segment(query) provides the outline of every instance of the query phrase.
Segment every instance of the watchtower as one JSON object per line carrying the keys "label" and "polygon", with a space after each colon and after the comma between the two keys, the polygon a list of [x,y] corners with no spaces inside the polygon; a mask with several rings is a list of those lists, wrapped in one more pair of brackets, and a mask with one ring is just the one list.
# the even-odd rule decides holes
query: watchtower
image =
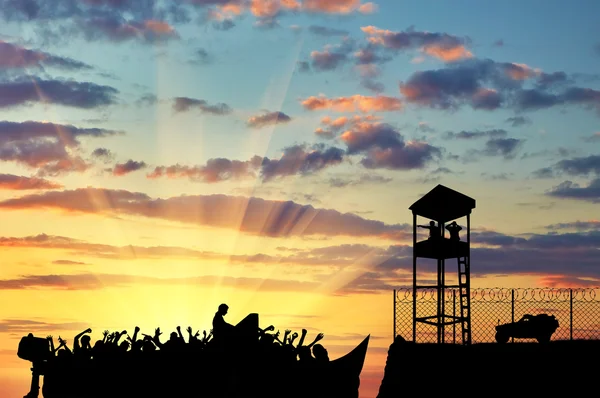
{"label": "watchtower", "polygon": [[[442,185],[438,185],[408,208],[413,213],[413,341],[416,341],[416,327],[418,322],[436,326],[437,330],[437,343],[444,343],[444,336],[445,326],[460,323],[462,330],[462,343],[468,346],[471,342],[470,280],[470,215],[475,206],[475,200],[463,194]],[[417,258],[437,259],[437,281],[435,285],[418,285],[417,280]],[[433,289],[437,291],[437,306],[436,313],[432,315],[417,317],[417,293],[419,289]],[[460,310],[459,316],[445,314],[445,292],[446,288],[457,288],[459,292]],[[458,285],[446,285],[445,276],[445,260],[457,258],[458,266]],[[450,238],[445,238],[445,231],[448,223],[466,216],[466,229],[463,233],[466,237],[461,240],[457,232],[451,233]],[[417,215],[431,220],[429,226],[421,226],[430,229],[429,239],[417,242]]]}

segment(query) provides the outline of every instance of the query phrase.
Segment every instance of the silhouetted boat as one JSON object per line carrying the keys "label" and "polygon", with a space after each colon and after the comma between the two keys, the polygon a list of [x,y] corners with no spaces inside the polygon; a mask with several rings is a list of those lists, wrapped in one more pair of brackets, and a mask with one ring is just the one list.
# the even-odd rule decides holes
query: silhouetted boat
{"label": "silhouetted boat", "polygon": [[[247,338],[236,339],[237,343],[220,346],[216,343],[198,351],[192,349],[176,353],[158,350],[150,353],[123,353],[77,363],[73,358],[63,361],[53,358],[39,368],[44,376],[42,392],[44,398],[129,398],[137,396],[162,398],[182,396],[198,397],[281,398],[311,397],[334,398],[357,398],[361,372],[364,364],[370,336],[366,338],[350,352],[340,358],[327,362],[306,364],[286,357],[281,349],[269,349],[257,344],[255,339],[248,338],[248,333],[243,333]],[[258,320],[257,314],[252,314],[235,327],[243,331],[251,330]]]}

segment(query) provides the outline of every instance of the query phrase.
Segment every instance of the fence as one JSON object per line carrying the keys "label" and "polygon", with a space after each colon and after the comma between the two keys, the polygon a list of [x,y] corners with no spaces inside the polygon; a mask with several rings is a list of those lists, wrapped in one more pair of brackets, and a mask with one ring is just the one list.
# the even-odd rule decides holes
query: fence
{"label": "fence", "polygon": [[[471,338],[473,343],[495,341],[495,325],[518,321],[525,314],[533,315],[543,313],[554,315],[559,322],[559,326],[551,340],[600,339],[600,301],[596,294],[600,292],[600,288],[567,289],[547,288],[514,289],[498,288],[485,288],[483,289],[471,289]],[[399,335],[408,340],[413,340],[413,302],[412,287],[394,291],[394,336]],[[425,289],[417,291],[417,317],[436,315],[437,301],[436,289]],[[437,327],[418,322],[416,328],[416,342],[437,342]],[[460,306],[458,290],[446,288],[445,301],[445,314],[459,316]],[[455,324],[444,327],[444,341],[450,343],[461,343],[461,324]]]}

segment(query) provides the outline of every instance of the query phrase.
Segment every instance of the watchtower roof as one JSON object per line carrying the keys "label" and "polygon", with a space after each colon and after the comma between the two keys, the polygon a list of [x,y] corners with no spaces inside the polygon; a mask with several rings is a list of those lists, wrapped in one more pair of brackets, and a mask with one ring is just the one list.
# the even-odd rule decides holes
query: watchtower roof
{"label": "watchtower roof", "polygon": [[443,223],[463,217],[471,213],[471,210],[475,208],[476,204],[475,200],[463,194],[442,185],[438,185],[408,208],[415,214],[438,222]]}

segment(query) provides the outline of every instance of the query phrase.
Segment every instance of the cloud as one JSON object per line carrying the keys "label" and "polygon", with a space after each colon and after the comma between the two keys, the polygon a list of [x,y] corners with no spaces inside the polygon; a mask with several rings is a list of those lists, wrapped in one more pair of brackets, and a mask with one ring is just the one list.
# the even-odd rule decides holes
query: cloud
{"label": "cloud", "polygon": [[148,19],[140,21],[132,20],[126,20],[120,16],[110,15],[106,16],[93,16],[80,21],[78,25],[81,32],[86,40],[93,41],[101,39],[106,39],[115,42],[122,42],[132,40],[136,40],[145,43],[153,43],[170,40],[179,39],[179,35],[173,27],[168,23],[163,21],[152,19]]}
{"label": "cloud", "polygon": [[374,115],[355,115],[351,117],[342,116],[334,119],[328,116],[323,117],[321,120],[321,126],[315,130],[315,134],[320,137],[329,139],[333,138],[343,131],[361,123],[372,122],[380,120],[380,118]]}
{"label": "cloud", "polygon": [[600,220],[579,221],[579,220],[574,222],[551,224],[544,227],[551,230],[574,229],[578,231],[600,230]]}
{"label": "cloud", "polygon": [[506,123],[510,123],[513,127],[517,127],[529,124],[531,124],[531,120],[529,118],[522,116],[516,116],[514,117],[510,117],[505,120]]}
{"label": "cloud", "polygon": [[[80,274],[30,275],[24,275],[18,278],[5,280],[0,280],[0,290],[13,290],[46,288],[62,290],[97,290],[109,287],[129,287],[137,284],[154,285],[178,285],[213,286],[217,285],[234,287],[240,289],[266,292],[313,291],[320,285],[316,283],[308,281],[222,276],[211,275],[191,277],[169,278],[163,278],[118,274],[99,274],[85,273]],[[2,323],[0,323],[0,331],[2,331]]]}
{"label": "cloud", "polygon": [[365,155],[360,163],[365,167],[370,169],[381,168],[396,170],[422,169],[430,162],[441,156],[441,150],[424,142],[416,141],[405,142],[403,136],[391,125],[378,122],[364,122],[356,124],[350,129],[344,132],[340,137],[347,147],[348,155],[359,154]]}
{"label": "cloud", "polygon": [[278,112],[268,112],[261,115],[253,116],[247,120],[247,126],[254,128],[260,128],[271,125],[286,123],[290,122],[292,120],[289,116],[282,112],[276,111]]}
{"label": "cloud", "polygon": [[114,157],[114,155],[109,149],[103,148],[96,148],[91,154],[92,158],[99,159],[106,163],[110,162]]}
{"label": "cloud", "polygon": [[80,137],[92,137],[97,138],[117,135],[123,133],[113,130],[94,128],[81,128],[70,125],[65,125],[53,123],[44,123],[31,121],[19,122],[1,121],[0,126],[0,161],[12,161],[33,169],[37,169],[37,177],[55,176],[69,172],[84,172],[91,166],[80,155]]}
{"label": "cloud", "polygon": [[255,156],[247,161],[231,160],[223,158],[217,158],[209,159],[205,166],[185,166],[177,164],[170,166],[158,166],[152,172],[147,175],[148,178],[155,179],[163,177],[172,178],[187,178],[192,181],[199,182],[214,183],[229,180],[238,180],[250,178],[256,178],[257,172],[260,168],[263,162],[263,157]]}
{"label": "cloud", "polygon": [[349,56],[353,50],[355,45],[354,40],[347,37],[338,45],[326,45],[322,51],[313,51],[310,53],[311,61],[311,65],[314,70],[321,71],[328,71],[336,69],[345,63],[349,58]]}
{"label": "cloud", "polygon": [[501,156],[507,159],[513,159],[525,141],[526,140],[511,138],[498,138],[494,139],[491,139],[486,142],[485,148],[481,153],[488,156]]}
{"label": "cloud", "polygon": [[189,111],[191,109],[199,109],[202,113],[206,113],[216,115],[224,115],[231,114],[232,110],[227,104],[223,103],[219,103],[214,105],[210,105],[204,100],[200,99],[196,99],[185,97],[175,97],[173,104],[173,109],[176,113]]}
{"label": "cloud", "polygon": [[320,36],[330,37],[335,36],[346,36],[350,33],[348,31],[324,26],[316,25],[311,25],[308,29],[310,33]]}
{"label": "cloud", "polygon": [[546,195],[566,199],[570,199],[586,201],[593,203],[600,203],[600,178],[595,178],[586,186],[581,186],[577,183],[570,181],[565,181],[546,192]]}
{"label": "cloud", "polygon": [[463,131],[456,133],[450,131],[445,133],[444,138],[449,139],[468,139],[491,138],[491,139],[504,138],[508,134],[506,130],[500,129],[491,129],[493,130],[479,131]]}
{"label": "cloud", "polygon": [[292,175],[309,175],[331,166],[342,163],[344,151],[335,147],[324,148],[320,149],[319,147],[310,149],[303,145],[294,145],[284,149],[282,156],[278,159],[263,158],[261,173],[264,181],[269,181],[278,177],[284,177]]}
{"label": "cloud", "polygon": [[447,62],[452,62],[473,57],[472,53],[466,48],[469,40],[465,38],[461,38],[444,33],[419,32],[412,29],[402,32],[396,32],[380,29],[374,26],[368,26],[360,28],[368,37],[369,42],[374,45],[381,46],[394,51],[402,51],[419,49],[423,53]]}
{"label": "cloud", "polygon": [[[415,72],[407,81],[400,84],[400,91],[407,102],[417,105],[448,110],[454,110],[468,104],[473,109],[493,110],[503,108],[526,111],[548,108],[561,105],[579,105],[587,108],[600,110],[600,91],[578,87],[565,87],[568,81],[562,78],[567,75],[559,71],[549,74],[523,64],[511,63],[500,63],[487,59],[472,59],[452,63],[441,69]],[[533,86],[527,87],[527,83]]]}
{"label": "cloud", "polygon": [[380,96],[371,96],[355,95],[346,97],[328,98],[322,95],[317,97],[313,96],[301,101],[302,106],[306,109],[311,111],[326,110],[330,110],[340,112],[350,113],[359,111],[364,113],[373,112],[382,112],[397,111],[402,109],[403,105],[401,100],[397,98],[379,95]]}
{"label": "cloud", "polygon": [[0,174],[0,190],[47,190],[63,188],[61,184],[44,179],[41,178],[18,176],[10,174]]}
{"label": "cloud", "polygon": [[87,82],[79,82],[68,80],[45,80],[34,77],[22,78],[10,81],[0,81],[0,108],[9,108],[33,103],[54,104],[83,109],[89,109],[102,107],[115,104],[117,103],[116,95],[120,92],[113,87]]}
{"label": "cloud", "polygon": [[116,164],[113,170],[113,175],[118,176],[122,176],[130,173],[147,167],[146,163],[142,161],[135,161],[131,159],[124,163]]}
{"label": "cloud", "polygon": [[390,225],[380,221],[370,220],[348,213],[343,213],[330,209],[317,209],[308,205],[302,205],[289,201],[272,201],[259,198],[221,195],[206,195],[180,196],[164,199],[153,199],[144,193],[94,188],[56,191],[4,200],[0,202],[0,208],[7,210],[34,209],[60,210],[71,213],[139,216],[178,222],[188,224],[232,229],[253,235],[273,237],[306,236],[337,236],[376,237],[384,239],[405,239],[409,226],[400,224]]}
{"label": "cloud", "polygon": [[78,261],[66,260],[56,260],[52,262],[52,264],[63,265],[87,265],[87,263],[82,262]]}
{"label": "cloud", "polygon": [[[35,320],[13,319],[5,319],[0,321],[0,333],[20,333],[24,334],[33,333],[34,335],[57,331],[80,331],[88,328],[90,324],[79,322],[53,323]],[[0,281],[0,290],[2,287],[2,281]]]}
{"label": "cloud", "polygon": [[48,66],[68,71],[85,70],[93,69],[90,65],[84,63],[67,57],[62,57],[39,51],[27,49],[17,45],[0,40],[0,69],[9,69],[16,68],[21,69],[26,68]]}
{"label": "cloud", "polygon": [[394,180],[392,178],[371,174],[362,174],[357,178],[353,179],[336,177],[330,178],[327,183],[332,187],[339,188],[350,186],[355,186],[373,184],[386,184]]}
{"label": "cloud", "polygon": [[583,138],[584,141],[589,143],[594,142],[600,142],[600,132],[596,132],[590,136],[586,137]]}
{"label": "cloud", "polygon": [[546,175],[550,176],[566,174],[573,176],[587,176],[591,174],[593,175],[600,176],[600,155],[591,155],[586,157],[579,157],[568,159],[564,159],[549,167],[541,169],[536,172],[539,175]]}
{"label": "cloud", "polygon": [[4,144],[10,142],[44,138],[50,138],[59,140],[67,146],[78,146],[80,143],[77,139],[81,137],[105,137],[123,134],[123,132],[115,130],[96,128],[82,128],[70,125],[47,122],[26,121],[24,122],[0,121],[0,144]]}
{"label": "cloud", "polygon": [[194,65],[207,65],[213,62],[213,57],[209,54],[207,50],[203,48],[199,48],[194,52],[194,56],[189,62]]}
{"label": "cloud", "polygon": [[306,176],[317,172],[325,168],[342,163],[344,151],[336,147],[324,148],[317,146],[309,148],[305,145],[295,145],[284,148],[281,158],[272,158],[255,156],[246,161],[232,160],[223,158],[209,159],[205,166],[185,166],[177,164],[170,166],[159,166],[146,176],[151,179],[163,177],[174,178],[188,178],[193,181],[200,182],[214,183],[229,180],[254,179],[260,176],[263,182],[267,182],[279,178],[297,175]]}

